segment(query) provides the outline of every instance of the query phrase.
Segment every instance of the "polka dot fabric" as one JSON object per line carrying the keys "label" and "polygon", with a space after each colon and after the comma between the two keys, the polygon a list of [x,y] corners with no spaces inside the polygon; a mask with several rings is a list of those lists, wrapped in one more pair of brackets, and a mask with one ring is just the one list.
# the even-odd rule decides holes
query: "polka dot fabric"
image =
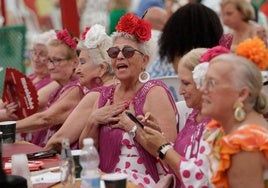
{"label": "polka dot fabric", "polygon": [[[209,172],[210,166],[209,168],[210,162],[208,157],[211,151],[211,146],[207,141],[207,137],[206,140],[201,139],[198,154],[196,158],[191,158],[189,159],[183,158],[180,163],[178,168],[179,172],[179,180],[182,184],[182,187],[191,188],[197,188],[195,187],[202,188],[209,188],[214,186],[210,183],[210,177]],[[214,137],[209,139],[213,140],[214,138],[217,134],[211,134],[211,137]],[[208,130],[205,130],[203,134],[206,135]]]}
{"label": "polka dot fabric", "polygon": [[120,160],[116,167],[114,171],[117,172],[124,173],[128,175],[128,180],[136,184],[140,188],[151,188],[155,183],[154,181],[148,173],[145,168],[143,160],[139,155],[137,149],[134,144],[134,143],[129,136],[128,133],[124,133],[123,137],[122,142],[121,154],[119,158]]}

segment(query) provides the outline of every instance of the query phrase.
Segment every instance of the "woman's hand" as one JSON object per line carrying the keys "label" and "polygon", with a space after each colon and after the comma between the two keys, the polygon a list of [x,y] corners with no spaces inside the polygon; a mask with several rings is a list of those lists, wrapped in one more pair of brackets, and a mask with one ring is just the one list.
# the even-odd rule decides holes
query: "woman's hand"
{"label": "woman's hand", "polygon": [[3,107],[5,111],[6,120],[18,120],[18,117],[15,113],[17,109],[18,105],[17,104],[13,102],[11,103],[7,103],[5,102],[3,106]]}
{"label": "woman's hand", "polygon": [[162,132],[160,127],[159,126],[157,121],[155,117],[152,116],[150,112],[148,112],[144,115],[146,116],[139,115],[138,117],[137,115],[137,119],[139,119],[144,125],[149,127],[160,132],[160,133]]}
{"label": "woman's hand", "polygon": [[110,101],[108,100],[106,104],[101,108],[94,110],[91,115],[90,118],[93,118],[95,123],[98,124],[116,123],[117,122],[120,120],[119,114],[121,114],[125,109],[125,103],[121,103],[115,104],[110,105]]}
{"label": "woman's hand", "polygon": [[141,130],[142,143],[140,143],[150,154],[157,157],[158,155],[158,149],[164,144],[168,142],[167,140],[162,133],[157,130],[154,129],[149,127],[150,126],[146,126],[146,128],[145,126],[142,132]]}
{"label": "woman's hand", "polygon": [[266,46],[267,46],[267,33],[264,27],[262,26],[257,26],[256,31],[257,38],[258,37],[262,40],[263,40]]}
{"label": "woman's hand", "polygon": [[[120,113],[119,120],[116,124],[112,125],[112,128],[119,128],[125,131],[125,132],[129,132],[135,124],[127,115],[125,112],[125,110],[121,115]],[[134,113],[132,112],[131,112],[132,114]]]}

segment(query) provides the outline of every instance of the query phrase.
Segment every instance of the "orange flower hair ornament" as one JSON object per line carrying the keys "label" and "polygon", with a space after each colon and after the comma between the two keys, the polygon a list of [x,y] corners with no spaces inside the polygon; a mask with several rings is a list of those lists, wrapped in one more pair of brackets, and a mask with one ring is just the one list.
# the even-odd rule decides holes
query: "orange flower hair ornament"
{"label": "orange flower hair ornament", "polygon": [[238,45],[235,52],[236,54],[244,57],[250,60],[257,65],[260,69],[260,70],[264,70],[268,68],[268,49],[267,49],[265,44],[262,40],[257,37],[255,37],[251,39],[247,39]]}
{"label": "orange flower hair ornament", "polygon": [[77,41],[71,36],[67,29],[63,29],[65,30],[61,30],[56,33],[57,37],[57,39],[62,41],[67,45],[74,50],[76,50],[77,45]]}
{"label": "orange flower hair ornament", "polygon": [[121,17],[116,27],[116,31],[119,32],[124,32],[134,36],[141,42],[145,42],[150,40],[151,36],[151,29],[152,27],[150,23],[142,19],[141,19],[133,14],[129,13],[128,13]]}

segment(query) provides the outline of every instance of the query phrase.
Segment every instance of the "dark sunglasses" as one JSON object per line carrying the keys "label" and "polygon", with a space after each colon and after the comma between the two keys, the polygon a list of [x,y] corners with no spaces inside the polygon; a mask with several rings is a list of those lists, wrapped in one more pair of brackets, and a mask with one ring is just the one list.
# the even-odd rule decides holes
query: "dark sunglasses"
{"label": "dark sunglasses", "polygon": [[133,48],[129,46],[125,46],[121,51],[118,47],[112,47],[107,50],[107,52],[110,58],[117,58],[117,57],[120,52],[120,50],[125,58],[129,58],[133,57],[133,56],[136,51],[143,55],[144,55],[143,53],[138,50]]}

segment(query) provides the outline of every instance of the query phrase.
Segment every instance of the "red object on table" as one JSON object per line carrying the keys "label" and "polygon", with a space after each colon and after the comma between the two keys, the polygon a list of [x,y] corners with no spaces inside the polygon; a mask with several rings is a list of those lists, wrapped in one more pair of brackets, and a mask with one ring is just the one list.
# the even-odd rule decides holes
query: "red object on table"
{"label": "red object on table", "polygon": [[[43,148],[33,144],[26,142],[20,142],[16,143],[8,144],[3,144],[3,149],[2,154],[3,158],[2,160],[3,164],[8,161],[10,160],[12,155],[15,154],[23,153],[28,154],[41,151],[45,151],[44,150]],[[60,164],[60,160],[59,155],[54,156],[56,157],[52,157],[41,159],[37,159],[45,164],[42,167],[42,169],[44,169],[59,166]],[[33,188],[46,188],[51,186],[55,184],[56,183],[40,183],[38,184],[34,184]]]}

